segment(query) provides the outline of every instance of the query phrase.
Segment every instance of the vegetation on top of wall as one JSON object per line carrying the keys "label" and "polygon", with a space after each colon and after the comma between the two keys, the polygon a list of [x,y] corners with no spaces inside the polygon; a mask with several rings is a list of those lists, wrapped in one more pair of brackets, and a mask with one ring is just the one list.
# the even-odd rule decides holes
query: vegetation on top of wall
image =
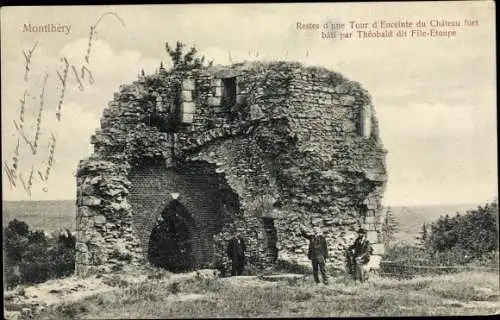
{"label": "vegetation on top of wall", "polygon": [[[179,41],[176,41],[176,48],[172,48],[166,41],[165,46],[166,50],[172,60],[173,66],[173,70],[188,70],[205,67],[205,56],[197,57],[198,51],[194,45],[187,52],[183,52],[186,45]],[[208,63],[208,67],[213,64],[213,60]]]}
{"label": "vegetation on top of wall", "polygon": [[302,63],[297,61],[246,61],[224,66],[219,65],[213,66],[213,60],[205,65],[205,56],[198,57],[198,51],[194,45],[189,50],[185,50],[186,46],[183,42],[177,41],[175,47],[166,43],[165,48],[172,61],[172,68],[168,70],[164,68],[162,62],[159,69],[155,74],[145,76],[143,72],[141,77],[148,89],[155,91],[161,88],[176,86],[185,73],[198,69],[204,69],[214,72],[230,70],[245,70],[254,76],[259,75],[263,78],[257,79],[249,84],[251,86],[245,89],[246,93],[244,102],[234,107],[239,110],[234,110],[236,115],[242,113],[239,118],[245,118],[245,114],[249,112],[249,106],[258,103],[252,100],[255,95],[255,89],[252,85],[257,85],[258,88],[267,88],[270,72],[281,73],[278,78],[285,81],[280,85],[273,84],[273,91],[268,90],[263,94],[266,96],[279,94],[277,88],[283,86],[282,90],[286,94],[287,83],[292,77],[283,76],[282,72],[288,73],[293,71],[300,70],[321,81],[326,81],[330,86],[334,87],[341,86],[340,90],[352,93],[357,96],[357,101],[362,104],[369,104],[371,100],[369,93],[358,83],[349,80],[339,73],[320,66],[306,66]]}
{"label": "vegetation on top of wall", "polygon": [[244,61],[246,62],[236,63],[226,66],[213,66],[212,69],[223,69],[232,68],[246,70],[255,70],[263,72],[268,69],[276,71],[289,71],[301,69],[305,72],[313,75],[317,78],[326,80],[333,86],[343,83],[350,82],[355,86],[359,86],[360,84],[349,80],[341,74],[337,72],[321,66],[306,66],[302,63],[298,61]]}
{"label": "vegetation on top of wall", "polygon": [[348,79],[341,74],[337,72],[331,70],[325,67],[319,66],[309,66],[304,69],[311,73],[320,78],[324,78],[333,86],[335,86],[339,84],[344,83],[348,81]]}

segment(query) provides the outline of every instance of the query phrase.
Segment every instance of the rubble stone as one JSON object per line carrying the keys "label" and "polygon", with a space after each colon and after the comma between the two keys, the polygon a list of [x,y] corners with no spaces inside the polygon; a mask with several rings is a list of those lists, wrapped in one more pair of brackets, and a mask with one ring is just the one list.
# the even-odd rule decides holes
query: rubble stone
{"label": "rubble stone", "polygon": [[[387,181],[385,162],[386,152],[380,140],[377,117],[369,94],[361,85],[327,69],[286,62],[254,62],[151,74],[122,88],[104,110],[101,125],[91,140],[95,152],[88,158],[80,161],[77,172],[77,274],[82,276],[112,270],[124,256],[130,264],[147,264],[151,233],[163,211],[176,196],[192,218],[190,235],[197,268],[204,268],[220,262],[227,263],[225,251],[228,240],[237,227],[243,228],[243,234],[247,241],[249,263],[262,267],[274,263],[277,259],[306,260],[308,241],[300,236],[299,226],[320,226],[327,237],[335,268],[343,268],[345,246],[353,242],[360,226],[369,227],[371,240],[379,254],[384,248],[379,242],[381,201]],[[236,77],[235,86],[227,86],[226,77]]]}

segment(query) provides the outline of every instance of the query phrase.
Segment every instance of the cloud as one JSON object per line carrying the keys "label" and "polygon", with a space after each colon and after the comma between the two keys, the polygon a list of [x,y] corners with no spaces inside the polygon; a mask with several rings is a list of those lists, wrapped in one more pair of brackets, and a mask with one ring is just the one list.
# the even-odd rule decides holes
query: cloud
{"label": "cloud", "polygon": [[[43,71],[47,69],[51,80],[46,89],[45,105],[40,132],[40,150],[37,155],[32,155],[27,145],[21,139],[20,146],[20,161],[19,170],[27,180],[32,165],[37,170],[45,170],[47,163],[49,138],[53,133],[56,137],[56,157],[48,183],[49,193],[42,192],[43,184],[36,177],[33,187],[32,199],[74,198],[76,185],[74,174],[79,160],[88,156],[92,151],[90,137],[100,125],[99,121],[103,110],[121,85],[135,80],[141,69],[151,73],[160,65],[158,60],[143,58],[137,50],[114,51],[108,43],[102,40],[93,42],[93,49],[89,67],[92,71],[95,82],[93,85],[84,82],[84,91],[78,90],[78,84],[71,73],[68,77],[68,84],[63,106],[61,122],[56,119],[55,112],[60,92],[55,70],[61,70],[64,65],[60,60],[45,55],[44,51],[38,52],[39,61],[46,61],[47,68],[34,68],[33,77],[29,82],[33,84],[28,87],[34,99],[38,98]],[[6,101],[12,108],[2,108],[2,127],[9,132],[15,133],[12,120],[19,120],[19,98],[27,85],[18,77],[18,84],[13,87],[14,90],[4,92],[2,106]],[[67,44],[61,50],[59,56],[64,57],[78,69],[83,63],[83,58],[87,44],[87,39],[81,38]],[[26,110],[25,121],[27,137],[34,138],[36,119],[38,115],[39,101],[33,100]],[[3,159],[10,159],[16,147],[17,140],[13,134],[2,134],[2,149]],[[26,194],[20,185],[14,190],[10,188],[4,172],[3,176],[6,199],[26,199]],[[18,61],[9,65],[12,73],[23,64]]]}
{"label": "cloud", "polygon": [[[102,110],[106,103],[102,99],[111,99],[113,92],[118,91],[120,85],[126,83],[136,80],[139,73],[143,69],[148,73],[152,73],[155,69],[159,67],[160,59],[153,59],[143,58],[139,52],[135,50],[114,51],[109,43],[103,40],[96,40],[92,42],[89,64],[88,67],[95,81],[95,85],[86,84],[85,94],[87,102],[94,103],[90,110]],[[83,66],[84,56],[88,46],[88,39],[82,38],[67,44],[62,50],[60,54],[76,65],[78,70]],[[72,102],[81,101],[82,94],[78,88],[78,85],[73,76],[69,90],[68,101]],[[96,105],[100,102],[100,106]]]}
{"label": "cloud", "polygon": [[[443,3],[430,6],[423,3],[406,3],[401,6],[391,3],[351,4],[291,4],[286,6],[274,4],[133,6],[97,7],[10,8],[9,15],[2,9],[2,78],[9,82],[2,82],[2,153],[4,159],[10,157],[15,147],[12,120],[19,118],[19,99],[26,87],[36,99],[45,71],[50,73],[46,97],[47,123],[44,128],[57,129],[59,142],[57,164],[54,170],[49,193],[36,196],[48,198],[74,198],[75,179],[72,174],[78,161],[92,150],[88,139],[98,123],[103,110],[121,85],[135,80],[141,69],[148,73],[154,72],[161,62],[168,63],[169,59],[164,48],[165,41],[182,41],[188,45],[195,44],[201,53],[217,64],[229,64],[229,50],[233,61],[272,59],[286,59],[334,69],[350,79],[361,83],[371,94],[380,123],[382,139],[388,151],[389,183],[385,201],[389,203],[413,203],[478,201],[496,191],[496,90],[494,24],[493,3],[467,3],[467,8]],[[320,32],[306,32],[295,29],[296,22],[350,21],[395,20],[402,16],[407,20],[428,20],[438,16],[450,19],[479,19],[479,27],[462,29],[455,39],[373,39],[340,41],[321,39]],[[58,94],[56,70],[62,70],[60,56],[67,56],[77,69],[81,68],[88,43],[88,29],[101,13],[112,10],[125,20],[125,28],[116,21],[104,19],[93,42],[90,66],[96,82],[92,85],[86,84],[84,91],[80,91],[73,77],[66,93],[62,123],[53,123]],[[61,22],[73,25],[71,35],[39,34],[19,33],[19,21],[28,20],[34,23],[62,17]],[[37,41],[41,41],[33,60],[31,79],[28,87],[22,78],[24,67],[22,51],[31,47]],[[36,118],[38,101],[34,99],[26,113],[26,121],[31,126]],[[5,198],[23,198],[22,193],[13,193],[6,188]]]}
{"label": "cloud", "polygon": [[389,181],[384,202],[391,204],[412,204],[433,203],[438,204],[476,202],[486,200],[494,194],[498,182],[496,165],[497,161],[496,144],[496,121],[492,115],[495,111],[491,108],[468,105],[451,106],[444,104],[413,103],[408,105],[378,107],[377,112],[380,124],[381,137],[388,151],[387,162]]}
{"label": "cloud", "polygon": [[407,105],[391,106],[381,106],[377,108],[377,114],[380,119],[382,133],[388,141],[395,136],[404,137],[408,139],[422,138],[426,137],[430,139],[437,137],[455,138],[474,135],[478,132],[483,132],[484,128],[491,130],[491,125],[495,123],[494,119],[490,118],[493,110],[489,108],[482,108],[477,106],[465,105],[456,105],[452,106],[438,102],[437,104],[423,103],[411,103]]}

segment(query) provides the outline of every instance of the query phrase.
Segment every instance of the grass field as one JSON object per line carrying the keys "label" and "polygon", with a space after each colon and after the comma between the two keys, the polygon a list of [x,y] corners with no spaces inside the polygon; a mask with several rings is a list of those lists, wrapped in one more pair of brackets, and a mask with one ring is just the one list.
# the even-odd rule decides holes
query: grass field
{"label": "grass field", "polygon": [[[43,229],[50,232],[56,230],[69,228],[71,230],[75,230],[75,218],[76,206],[74,200],[62,200],[58,201],[33,201],[3,202],[2,217],[4,227],[10,221],[14,219],[22,220],[29,224],[32,229]],[[391,208],[400,225],[400,230],[396,235],[397,240],[402,241],[411,242],[415,240],[415,236],[420,232],[423,223],[431,223],[437,219],[442,215],[449,214],[454,215],[457,211],[464,212],[467,210],[477,208],[478,204],[466,204],[462,205],[421,206],[393,207]]]}
{"label": "grass field", "polygon": [[315,285],[310,277],[285,281],[273,282],[244,277],[216,279],[195,279],[173,286],[168,278],[151,280],[140,284],[128,285],[115,291],[94,295],[79,301],[52,307],[46,310],[37,318],[42,319],[109,318],[150,318],[265,317],[326,317],[349,316],[422,316],[496,314],[500,312],[499,305],[499,279],[497,273],[475,272],[468,272],[450,275],[418,278],[400,281],[374,277],[367,283],[354,283],[351,279],[337,278],[328,285]]}
{"label": "grass field", "polygon": [[[167,272],[161,273],[159,277],[139,284],[129,284],[118,281],[112,285],[116,290],[97,293],[77,301],[54,305],[37,315],[36,319],[81,319],[138,318],[279,317],[407,316],[499,314],[499,273],[479,271],[470,271],[448,275],[419,277],[408,280],[402,280],[374,277],[368,283],[360,284],[344,277],[333,279],[328,286],[313,284],[310,274],[306,278],[276,282],[265,281],[254,277],[245,277],[214,279],[195,279],[174,284],[172,280],[173,276]],[[31,228],[51,231],[68,228],[74,231],[75,201],[46,201],[42,202],[5,202],[3,208],[3,225],[15,218],[27,222]],[[439,216],[474,209],[477,205],[457,206],[393,207],[393,211],[400,223],[400,231],[396,238],[401,241],[412,241],[420,230],[422,224],[435,221]]]}

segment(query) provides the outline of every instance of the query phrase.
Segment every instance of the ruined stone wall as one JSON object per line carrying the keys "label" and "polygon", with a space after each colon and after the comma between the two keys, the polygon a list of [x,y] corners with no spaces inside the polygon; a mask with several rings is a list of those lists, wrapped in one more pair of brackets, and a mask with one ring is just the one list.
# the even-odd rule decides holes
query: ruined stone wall
{"label": "ruined stone wall", "polygon": [[[383,253],[378,240],[381,200],[385,186],[385,152],[378,136],[378,125],[369,95],[359,84],[349,81],[340,75],[322,68],[305,68],[297,63],[254,63],[176,73],[163,71],[122,87],[103,114],[100,128],[92,138],[95,152],[92,158],[82,161],[78,175],[78,219],[82,219],[88,207],[110,228],[104,229],[86,219],[78,224],[81,232],[77,242],[83,253],[76,255],[82,274],[105,266],[116,266],[112,245],[126,239],[122,253],[132,255],[134,263],[144,263],[147,237],[161,210],[170,200],[170,193],[179,192],[185,205],[198,221],[214,227],[203,234],[200,230],[196,237],[200,267],[225,256],[226,241],[236,228],[243,228],[248,247],[249,262],[264,267],[274,262],[266,257],[268,240],[262,216],[274,218],[278,239],[279,257],[283,259],[306,260],[307,241],[298,235],[298,225],[321,226],[328,240],[334,267],[343,268],[343,250],[354,238],[354,232],[360,225],[370,229],[369,238],[375,245],[377,254]],[[104,160],[111,169],[102,169],[103,174],[118,179],[122,191],[113,196],[106,195],[107,186],[85,189],[85,185],[101,172],[97,164]],[[86,257],[90,247],[87,241],[98,236],[110,239],[106,245],[98,245],[106,261],[90,262]],[[255,209],[256,201],[266,195],[271,201],[264,211]],[[214,219],[222,216],[228,217],[221,226]],[[113,225],[124,225],[125,229],[113,232]],[[207,207],[208,199],[218,199]],[[232,96],[226,91],[234,85]]]}
{"label": "ruined stone wall", "polygon": [[[76,274],[84,276],[98,272],[107,272],[119,269],[126,264],[139,264],[145,262],[144,251],[138,236],[138,225],[134,222],[135,214],[129,200],[130,190],[132,186],[129,177],[132,168],[148,160],[161,158],[167,163],[172,162],[172,144],[168,134],[159,130],[160,124],[152,111],[160,105],[159,92],[149,89],[160,87],[158,79],[154,78],[148,82],[142,81],[121,87],[119,92],[114,94],[114,98],[103,111],[101,126],[91,138],[94,149],[93,155],[87,159],[80,161],[77,172],[77,208],[76,227],[77,231],[76,254]],[[169,87],[165,86],[160,92],[168,91]]]}
{"label": "ruined stone wall", "polygon": [[189,168],[178,169],[168,168],[162,163],[156,163],[135,168],[128,174],[131,183],[129,199],[134,213],[133,221],[144,252],[148,252],[150,237],[154,226],[159,222],[161,212],[173,199],[171,194],[178,193],[178,200],[188,211],[194,222],[192,233],[195,263],[195,267],[210,264],[213,253],[213,243],[212,235],[219,232],[223,224],[231,218],[237,208],[230,188],[226,186],[223,175],[216,174],[213,166],[203,163],[191,164]]}
{"label": "ruined stone wall", "polygon": [[96,272],[109,272],[131,263],[142,263],[142,252],[139,241],[133,229],[133,211],[127,199],[130,183],[127,177],[129,168],[127,163],[117,161],[113,162],[95,158],[90,158],[80,162],[77,174],[77,190],[76,245],[76,267],[75,271],[77,275],[85,275]]}
{"label": "ruined stone wall", "polygon": [[[281,162],[282,174],[279,180],[282,187],[282,194],[288,194],[293,205],[290,218],[282,220],[278,232],[289,237],[280,237],[281,247],[287,249],[286,255],[296,254],[299,261],[307,252],[307,240],[296,235],[299,223],[321,227],[328,241],[331,259],[335,267],[342,269],[344,262],[344,250],[355,238],[355,230],[362,226],[369,230],[368,236],[375,248],[375,254],[382,254],[376,223],[382,213],[381,199],[385,188],[385,151],[379,141],[377,124],[373,123],[369,128],[374,128],[368,134],[364,134],[362,108],[372,109],[370,96],[359,84],[349,81],[338,75],[320,69],[297,70],[290,84],[289,115],[289,126],[296,140],[295,147],[287,159]],[[371,117],[367,120],[373,122]]]}
{"label": "ruined stone wall", "polygon": [[[378,136],[378,127],[372,110],[368,119],[362,117],[363,109],[373,110],[369,94],[358,84],[347,80],[340,75],[323,70],[288,67],[284,68],[236,73],[247,88],[258,82],[257,90],[252,94],[260,97],[246,96],[247,100],[254,102],[248,109],[249,129],[245,138],[233,139],[203,147],[197,153],[204,155],[211,152],[213,161],[220,164],[220,168],[226,172],[234,188],[243,199],[243,204],[263,194],[270,194],[285,206],[276,224],[281,258],[306,261],[308,242],[297,234],[300,225],[321,226],[329,242],[330,254],[335,267],[342,269],[344,262],[343,252],[355,237],[355,230],[362,226],[369,230],[368,237],[373,244],[377,255],[384,253],[379,238],[382,207],[380,202],[385,188],[385,152]],[[258,218],[253,230],[247,227],[251,250],[250,255],[261,256],[263,252],[261,222]],[[251,106],[261,111],[252,124]],[[217,107],[210,104],[199,106],[201,110]],[[200,138],[199,145],[204,146],[210,138]],[[244,89],[237,94],[248,94]],[[207,131],[201,130],[200,137]]]}

